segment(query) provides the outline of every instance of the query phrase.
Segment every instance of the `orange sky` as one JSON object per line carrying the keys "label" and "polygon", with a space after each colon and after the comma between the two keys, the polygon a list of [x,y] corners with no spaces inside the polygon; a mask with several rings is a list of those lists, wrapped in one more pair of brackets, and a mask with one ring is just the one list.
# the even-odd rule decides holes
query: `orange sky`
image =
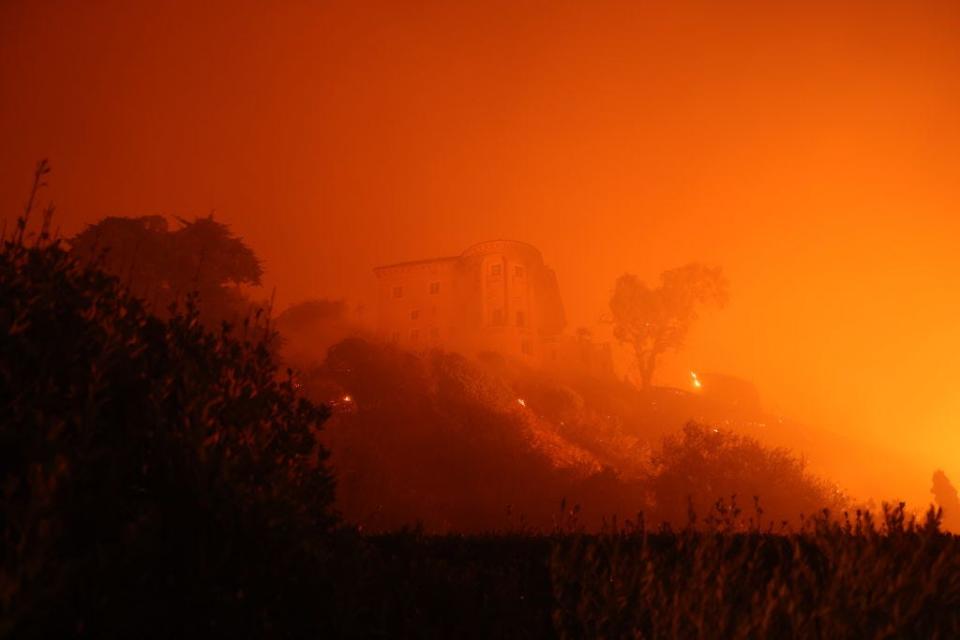
{"label": "orange sky", "polygon": [[454,253],[476,241],[504,237],[532,242],[557,271],[572,324],[596,326],[616,275],[628,270],[653,279],[661,270],[695,259],[724,265],[732,284],[732,305],[704,318],[686,351],[666,365],[661,381],[680,380],[688,368],[729,372],[753,379],[772,409],[877,446],[837,479],[857,491],[927,500],[932,468],[940,466],[960,484],[960,254],[960,3],[689,3],[443,3],[33,2],[6,0],[0,4],[0,203],[10,215],[22,206],[35,160],[49,156],[55,171],[49,193],[60,207],[57,220],[67,236],[105,215],[206,214],[213,209],[261,254],[280,307],[309,296],[366,296],[374,264]]}

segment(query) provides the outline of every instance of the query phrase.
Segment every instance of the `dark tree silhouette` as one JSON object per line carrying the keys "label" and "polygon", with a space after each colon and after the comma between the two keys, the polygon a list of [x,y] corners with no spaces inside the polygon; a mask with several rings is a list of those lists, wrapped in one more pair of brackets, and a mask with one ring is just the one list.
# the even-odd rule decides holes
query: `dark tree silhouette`
{"label": "dark tree silhouette", "polygon": [[83,261],[95,262],[105,271],[116,276],[136,295],[143,297],[169,287],[167,246],[168,226],[166,219],[161,216],[146,216],[133,218],[110,216],[87,228],[71,240],[73,254]]}
{"label": "dark tree silhouette", "polygon": [[[322,571],[323,541],[332,523],[333,482],[316,435],[328,412],[300,398],[290,377],[279,375],[261,332],[203,329],[190,302],[164,320],[153,315],[112,276],[75,260],[53,241],[24,242],[25,217],[0,252],[0,502],[0,635],[16,637],[136,637],[273,635],[281,624],[310,636],[323,636],[323,616],[309,610],[323,605],[333,591]],[[105,222],[111,233],[150,238],[150,220]]]}
{"label": "dark tree silhouette", "polygon": [[229,285],[259,285],[262,274],[262,268],[255,254],[242,240],[232,234],[228,226],[214,220],[212,214],[206,218],[196,218],[192,221],[177,217],[182,227],[170,234],[169,272],[175,285],[183,287],[193,283],[199,292],[214,290]]}
{"label": "dark tree silhouette", "polygon": [[727,299],[727,283],[719,267],[712,268],[695,263],[662,272],[659,287],[651,288],[633,275],[625,274],[617,279],[610,303],[615,337],[632,347],[639,367],[642,388],[649,388],[660,356],[668,350],[679,350],[684,344],[691,326],[698,316],[698,307],[705,305],[724,306]]}
{"label": "dark tree silhouette", "polygon": [[213,219],[212,215],[190,221],[179,217],[180,228],[171,231],[163,216],[149,216],[134,218],[108,217],[87,228],[71,240],[72,255],[87,260],[120,279],[132,293],[145,299],[152,307],[154,312],[162,314],[171,303],[182,300],[189,293],[198,293],[202,320],[208,325],[213,326],[224,320],[237,321],[249,310],[249,306],[239,289],[239,285],[259,285],[263,269],[253,251],[224,224]]}

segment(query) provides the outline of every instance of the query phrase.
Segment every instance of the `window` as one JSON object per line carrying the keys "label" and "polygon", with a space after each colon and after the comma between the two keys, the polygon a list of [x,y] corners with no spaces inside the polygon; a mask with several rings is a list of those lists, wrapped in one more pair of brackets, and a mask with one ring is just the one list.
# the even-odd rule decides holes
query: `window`
{"label": "window", "polygon": [[524,268],[525,267],[517,265],[519,266],[515,266],[514,273],[515,277],[523,277],[524,275]]}
{"label": "window", "polygon": [[525,313],[519,310],[516,314],[516,325],[519,327],[525,327]]}
{"label": "window", "polygon": [[398,331],[394,331],[391,335],[391,342],[396,343],[398,343],[400,339],[400,334]]}
{"label": "window", "polygon": [[523,340],[521,343],[521,349],[522,353],[528,355],[532,354],[532,346],[529,340]]}
{"label": "window", "polygon": [[437,328],[431,328],[430,333],[431,339],[434,340],[438,340],[439,338],[439,329]]}
{"label": "window", "polygon": [[493,312],[493,324],[498,324],[496,325],[504,324],[504,313],[503,309],[495,309]]}
{"label": "window", "polygon": [[493,264],[491,267],[491,271],[490,272],[492,276],[500,276],[502,272],[502,265],[498,263],[497,264]]}
{"label": "window", "polygon": [[429,291],[431,295],[436,295],[440,293],[440,282],[432,282],[431,284],[430,282],[430,287]]}
{"label": "window", "polygon": [[392,294],[393,298],[402,298],[403,296],[403,288],[400,286],[395,286],[394,288],[393,286]]}
{"label": "window", "polygon": [[420,312],[419,309],[415,309],[411,311],[410,316],[410,320],[414,321],[418,320],[420,316]]}
{"label": "window", "polygon": [[411,342],[415,343],[418,342],[419,338],[419,331],[418,329],[415,329],[411,330],[410,335]]}

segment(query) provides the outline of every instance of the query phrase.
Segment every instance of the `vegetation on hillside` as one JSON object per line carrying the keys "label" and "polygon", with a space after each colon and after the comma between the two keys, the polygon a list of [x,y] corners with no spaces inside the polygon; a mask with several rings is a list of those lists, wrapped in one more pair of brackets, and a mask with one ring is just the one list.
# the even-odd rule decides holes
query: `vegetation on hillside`
{"label": "vegetation on hillside", "polygon": [[44,235],[28,243],[24,218],[11,238],[5,239],[0,254],[0,571],[0,634],[25,637],[182,635],[206,633],[247,635],[296,620],[320,623],[306,608],[332,587],[313,571],[324,552],[322,539],[333,523],[333,481],[325,466],[326,452],[316,439],[327,412],[298,396],[291,380],[279,374],[264,341],[246,324],[239,330],[206,331],[192,302],[163,319],[154,316],[114,278],[91,265],[83,265]]}
{"label": "vegetation on hillside", "polygon": [[123,217],[107,217],[88,227],[70,240],[70,251],[75,258],[117,277],[130,292],[147,303],[152,313],[163,316],[172,304],[182,304],[188,294],[195,293],[199,317],[206,326],[216,329],[223,320],[238,324],[254,310],[240,289],[241,285],[260,285],[262,266],[252,249],[230,231],[228,226],[211,216],[189,220],[177,217],[178,228],[171,230],[164,216]]}
{"label": "vegetation on hillside", "polygon": [[[337,504],[347,520],[379,532],[418,523],[430,532],[515,530],[550,531],[555,526],[560,502],[577,511],[578,521],[584,528],[597,530],[614,516],[631,519],[642,510],[650,522],[686,523],[689,503],[702,512],[734,494],[748,500],[760,495],[767,518],[797,524],[801,514],[845,507],[847,498],[807,472],[804,462],[784,449],[767,448],[751,437],[690,422],[681,433],[658,440],[646,429],[662,414],[641,412],[644,407],[658,408],[652,398],[609,381],[599,389],[575,380],[562,381],[519,367],[485,365],[456,354],[436,352],[421,356],[375,342],[353,338],[333,346],[323,364],[299,377],[309,397],[335,407],[334,416],[324,436],[338,480]],[[692,407],[693,398],[673,416],[676,420]],[[619,405],[621,414],[613,417],[608,407]]]}

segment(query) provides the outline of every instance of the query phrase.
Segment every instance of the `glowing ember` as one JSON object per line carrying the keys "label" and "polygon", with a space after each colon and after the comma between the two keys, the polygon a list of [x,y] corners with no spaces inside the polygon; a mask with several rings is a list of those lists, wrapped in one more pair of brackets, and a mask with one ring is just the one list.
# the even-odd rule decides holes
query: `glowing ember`
{"label": "glowing ember", "polygon": [[343,402],[348,403],[352,402],[352,397],[349,395],[345,395],[342,399]]}
{"label": "glowing ember", "polygon": [[526,407],[526,403],[524,399],[520,398],[518,398],[517,401],[521,406]]}
{"label": "glowing ember", "polygon": [[695,372],[691,371],[690,373],[692,386],[696,389],[702,388],[702,384]]}

